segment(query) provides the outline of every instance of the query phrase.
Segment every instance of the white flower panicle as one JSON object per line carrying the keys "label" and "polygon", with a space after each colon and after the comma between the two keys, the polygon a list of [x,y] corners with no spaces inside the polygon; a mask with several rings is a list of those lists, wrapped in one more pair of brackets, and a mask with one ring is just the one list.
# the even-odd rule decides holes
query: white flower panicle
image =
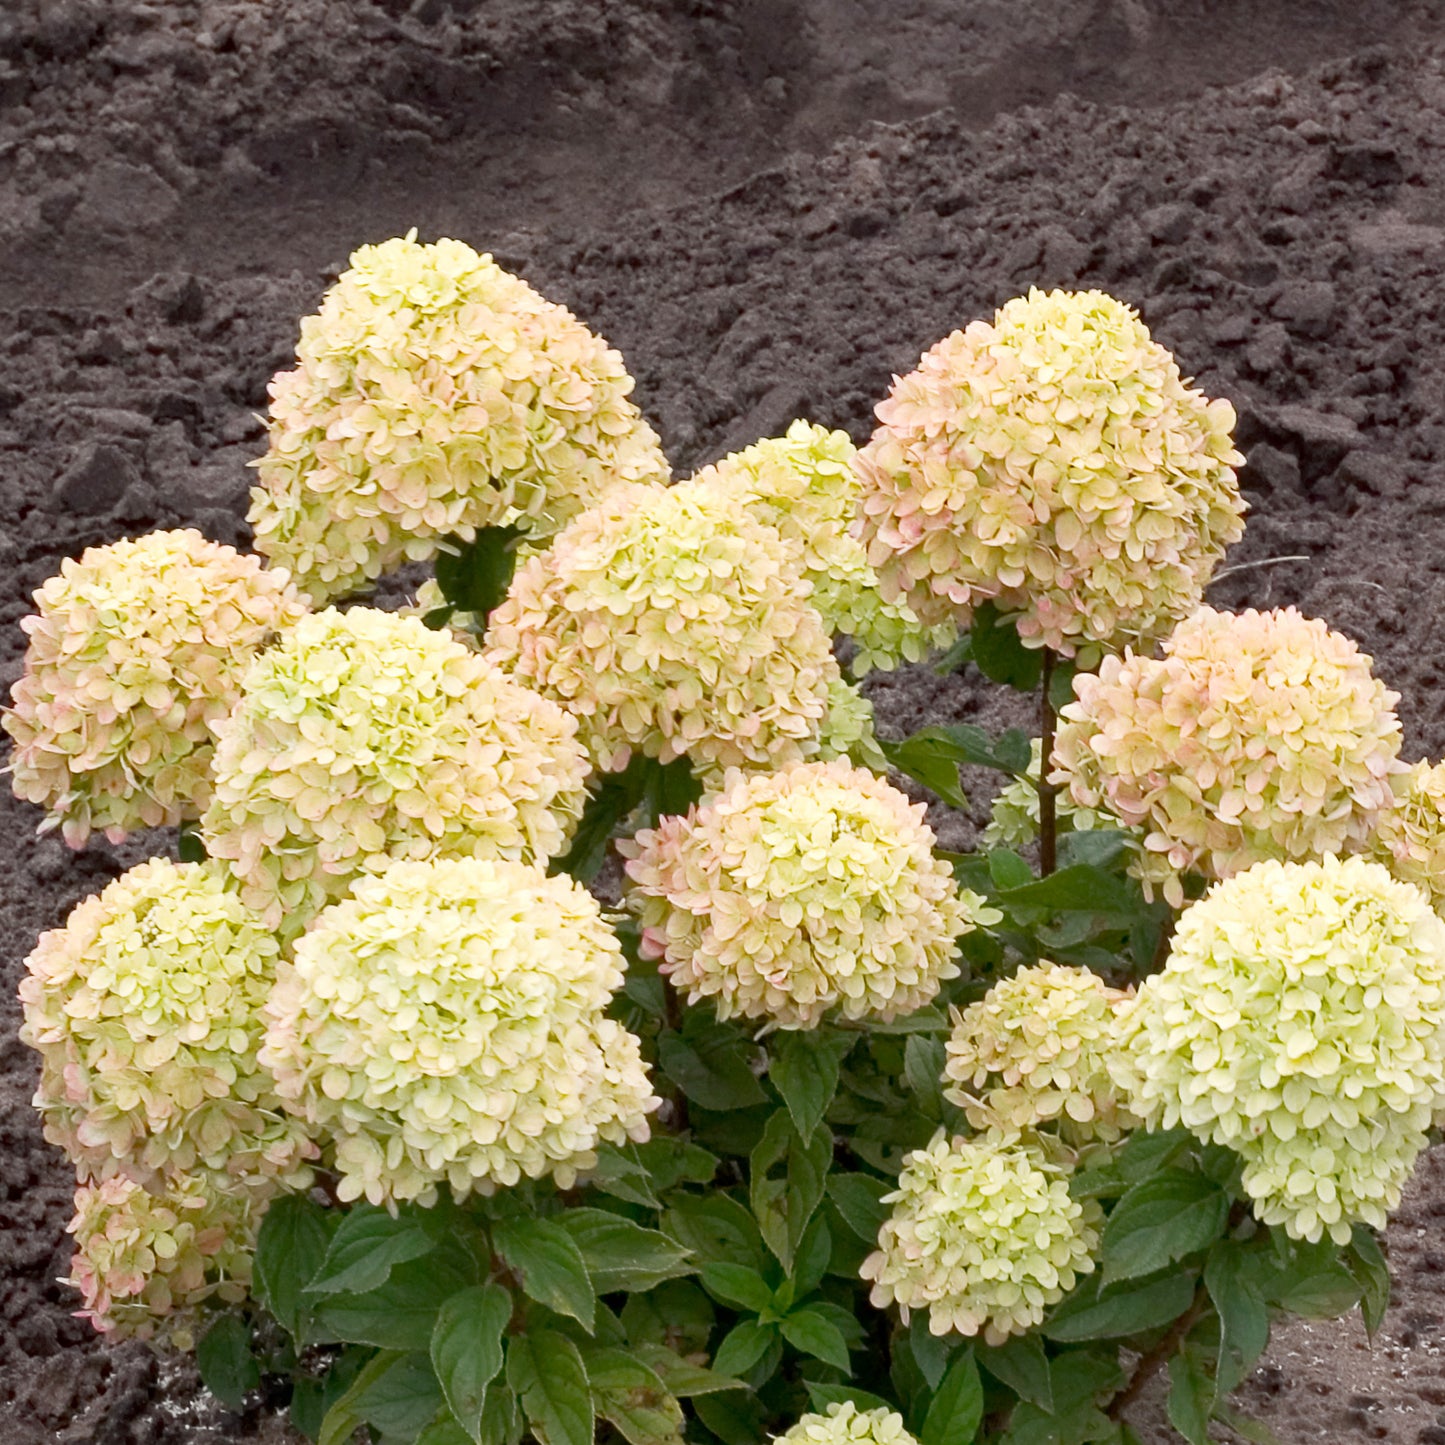
{"label": "white flower panicle", "polygon": [[882,1408],[862,1410],[851,1400],[829,1405],[825,1411],[805,1414],[788,1430],[773,1437],[773,1445],[919,1445],[908,1431],[902,1416],[894,1411]]}

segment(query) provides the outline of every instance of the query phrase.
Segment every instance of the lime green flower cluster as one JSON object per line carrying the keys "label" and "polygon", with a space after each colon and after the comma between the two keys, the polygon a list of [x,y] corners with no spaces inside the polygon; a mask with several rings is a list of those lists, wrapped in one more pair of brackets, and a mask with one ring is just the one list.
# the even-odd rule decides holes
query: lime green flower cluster
{"label": "lime green flower cluster", "polygon": [[941,1130],[927,1148],[907,1154],[896,1190],[883,1198],[894,1210],[879,1232],[879,1247],[860,1267],[861,1278],[874,1282],[869,1298],[877,1308],[897,1302],[906,1323],[912,1310],[927,1310],[931,1334],[982,1335],[993,1346],[1040,1323],[1046,1311],[1094,1269],[1102,1212],[1095,1201],[1071,1199],[1066,1171],[1049,1160],[1038,1146],[1013,1135],[985,1135],[973,1140],[952,1139]]}
{"label": "lime green flower cluster", "polygon": [[1024,642],[1088,660],[1131,639],[1159,636],[1195,609],[1215,563],[1242,533],[1243,504],[1233,470],[1244,460],[1232,445],[1233,408],[1187,388],[1170,353],[1154,342],[1132,308],[1102,293],[1033,292],[1004,305],[992,323],[977,321],[934,346],[876,409],[881,424],[856,460],[862,483],[862,535],[885,597],[905,601],[926,624],[951,619],[964,626],[984,600],[1015,619]]}
{"label": "lime green flower cluster", "polygon": [[284,1117],[271,1080],[256,1059],[262,1035],[259,1007],[274,986],[279,943],[226,887],[223,870],[212,864],[175,864],[159,857],[132,869],[74,909],[63,927],[42,934],[18,989],[24,1016],[19,1038],[41,1055],[42,1074],[35,1100],[49,1140],[65,1149],[83,1179],[102,1179],[120,1171],[139,1177],[204,1169],[256,1186],[309,1183],[304,1161],[316,1152],[298,1123]]}
{"label": "lime green flower cluster", "polygon": [[303,321],[296,369],[278,374],[271,384],[270,444],[249,513],[259,552],[291,570],[299,586],[318,604],[354,591],[405,561],[433,556],[442,537],[525,518],[539,534],[554,530],[617,482],[665,481],[670,473],[655,434],[628,397],[634,385],[619,356],[568,312],[460,241],[417,244],[412,234],[358,250],[317,314]]}
{"label": "lime green flower cluster", "polygon": [[847,434],[796,420],[783,437],[763,440],[697,473],[693,481],[720,489],[781,535],[797,552],[800,566],[813,588],[811,600],[830,632],[851,638],[856,649],[849,667],[860,678],[875,667],[890,671],[902,660],[918,662],[932,649],[949,645],[957,633],[951,619],[926,628],[903,601],[886,601],[878,590],[878,578],[861,543],[851,532],[861,491],[853,465],[855,449]]}
{"label": "lime green flower cluster", "polygon": [[804,1414],[790,1429],[772,1438],[775,1445],[917,1445],[916,1439],[907,1431],[902,1415],[884,1408],[861,1410],[852,1400],[828,1405],[826,1412]]}
{"label": "lime green flower cluster", "polygon": [[602,1014],[623,979],[623,956],[593,897],[566,876],[549,878],[527,863],[471,859],[400,863],[356,883],[352,897],[324,909],[296,946],[265,1009],[269,1029],[261,1054],[287,1104],[333,1142],[340,1198],[432,1203],[445,1182],[456,1197],[547,1175],[565,1189],[596,1163],[596,1144],[648,1138],[648,1113],[656,1107],[636,1037]]}
{"label": "lime green flower cluster", "polygon": [[1166,968],[1143,983],[1133,1003],[1125,1008],[1115,1072],[1132,1111],[1152,1125],[1189,1127],[1199,1138],[1228,1146],[1244,1159],[1243,1185],[1260,1219],[1299,1239],[1347,1242],[1356,1221],[1383,1228],[1445,1096],[1445,926],[1421,891],[1364,858],[1329,858],[1303,863],[1263,862],[1216,886],[1181,917]]}
{"label": "lime green flower cluster", "polygon": [[1110,988],[1091,970],[1043,962],[993,986],[981,1000],[953,1014],[953,1030],[947,1045],[946,1078],[954,1082],[945,1095],[964,1110],[971,1125],[980,1131],[992,1128],[1020,1131],[1055,1122],[1061,1137],[1075,1146],[1096,1140],[1112,1142],[1137,1123],[1121,1105],[1108,1066],[1115,1048],[1120,1007],[1133,995]]}
{"label": "lime green flower cluster", "polygon": [[[1005,785],[992,800],[990,821],[985,827],[981,841],[985,848],[1023,848],[1036,841],[1040,827],[1039,782],[1041,771],[1041,740],[1032,739],[1031,760],[1024,776]],[[1058,834],[1122,828],[1120,820],[1103,810],[1078,806],[1068,793],[1056,796],[1056,830]]]}
{"label": "lime green flower cluster", "polygon": [[1381,817],[1367,855],[1389,867],[1394,876],[1427,891],[1438,910],[1445,901],[1445,763],[1418,762],[1405,774],[1394,777],[1395,802]]}
{"label": "lime green flower cluster", "polygon": [[267,572],[258,561],[187,528],[86,549],[79,561],[71,559],[34,594],[38,612],[20,623],[29,637],[24,673],[13,688],[14,707],[0,721],[15,742],[11,766],[15,795],[51,811],[42,831],[60,824],[67,844],[80,848],[95,828],[115,843],[135,828],[171,825],[198,817],[209,793],[214,724],[228,714],[238,695],[240,678],[258,650],[301,617],[306,609],[284,571]]}
{"label": "lime green flower cluster", "polygon": [[814,1028],[833,1007],[847,1019],[891,1019],[930,1002],[945,980],[958,976],[954,943],[964,933],[1002,918],[977,895],[959,888],[948,865],[932,855],[934,836],[923,820],[924,810],[880,777],[836,760],[799,764],[769,775],[730,774],[723,789],[682,817],[670,817],[621,846],[631,884],[627,904],[642,922],[642,955],[662,960],[661,971],[693,1001],[714,998],[720,1017],[765,1018],[784,1028]]}
{"label": "lime green flower cluster", "polygon": [[687,754],[702,773],[719,775],[728,767],[766,768],[786,765],[818,750],[818,735],[839,670],[791,546],[720,491],[685,483],[676,487],[616,489],[519,569],[506,600],[492,613],[485,655],[519,681],[556,701],[578,718],[581,739],[599,769],[623,769],[634,749],[667,762]]}
{"label": "lime green flower cluster", "polygon": [[1231,614],[1204,607],[1167,640],[1160,659],[1134,655],[1106,658],[1098,675],[1075,675],[1075,702],[1064,707],[1053,752],[1054,782],[1069,787],[1075,805],[1107,809],[1127,825],[1146,829],[1143,848],[1131,865],[1149,890],[1160,884],[1173,907],[1183,906],[1182,873],[1195,868],[1212,880],[1226,878],[1263,859],[1301,859],[1363,848],[1393,800],[1390,776],[1399,771],[1400,723],[1392,708],[1399,697],[1371,675],[1371,660],[1348,638],[1292,609]]}
{"label": "lime green flower cluster", "polygon": [[481,855],[544,861],[562,851],[584,805],[588,764],[576,739],[576,723],[555,704],[517,685],[448,633],[432,631],[419,620],[366,608],[328,609],[308,616],[256,661],[232,716],[218,726],[214,795],[201,823],[208,853],[227,862],[245,900],[273,928],[299,929],[327,900],[343,895],[353,878],[397,859]]}

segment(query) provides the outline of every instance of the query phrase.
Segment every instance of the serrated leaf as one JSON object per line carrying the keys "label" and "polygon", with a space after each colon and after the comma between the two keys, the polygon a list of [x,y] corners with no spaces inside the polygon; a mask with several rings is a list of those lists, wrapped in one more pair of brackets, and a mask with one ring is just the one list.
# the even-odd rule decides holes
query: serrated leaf
{"label": "serrated leaf", "polygon": [[684,1417],[681,1407],[656,1372],[635,1357],[619,1350],[588,1350],[584,1360],[597,1412],[614,1425],[631,1445],[681,1445]]}
{"label": "serrated leaf", "polygon": [[206,861],[209,856],[199,829],[199,823],[189,822],[181,826],[177,842],[177,855],[180,863],[201,863]]}
{"label": "serrated leaf", "polygon": [[579,1243],[567,1229],[549,1219],[521,1218],[502,1221],[493,1229],[493,1245],[496,1252],[515,1273],[526,1295],[558,1313],[577,1320],[590,1334],[596,1309],[596,1291]]}
{"label": "serrated leaf", "polygon": [[506,1362],[507,1381],[516,1395],[539,1445],[592,1445],[595,1421],[591,1392],[582,1357],[575,1343],[556,1332],[542,1329],[509,1338]]}
{"label": "serrated leaf", "polygon": [[809,1137],[821,1122],[837,1090],[841,1061],[856,1041],[856,1035],[819,1030],[792,1030],[780,1032],[769,1041],[769,1078],[787,1107],[801,1137]]}
{"label": "serrated leaf", "polygon": [[549,864],[548,871],[553,875],[564,873],[584,884],[593,880],[605,861],[609,844],[618,828],[641,804],[647,785],[649,759],[638,752],[621,773],[604,773],[593,779],[593,787],[567,853]]}
{"label": "serrated leaf", "polygon": [[1189,1271],[1178,1271],[1162,1278],[1140,1282],[1132,1280],[1101,1290],[1093,1276],[1046,1320],[1040,1330],[1045,1338],[1062,1343],[1070,1343],[1125,1338],[1169,1324],[1187,1309],[1193,1297],[1196,1275]]}
{"label": "serrated leaf", "polygon": [[619,1290],[644,1292],[667,1280],[683,1277],[696,1271],[688,1262],[689,1251],[660,1231],[644,1227],[623,1216],[596,1208],[573,1208],[553,1217],[553,1222],[565,1230],[575,1242],[597,1294],[604,1294]]}
{"label": "serrated leaf", "polygon": [[1043,649],[1024,647],[1012,618],[1001,618],[993,603],[985,602],[975,608],[970,627],[971,659],[985,677],[1025,693],[1031,693],[1038,687],[1042,675]]}
{"label": "serrated leaf", "polygon": [[310,1295],[363,1294],[384,1285],[394,1266],[422,1257],[436,1248],[438,1243],[413,1217],[394,1217],[385,1210],[368,1205],[356,1205],[342,1219],[331,1239],[323,1265],[306,1288]]}
{"label": "serrated leaf", "polygon": [[717,1299],[724,1303],[760,1314],[771,1309],[773,1305],[773,1291],[757,1271],[747,1266],[723,1262],[711,1262],[701,1267],[700,1278],[703,1286]]}
{"label": "serrated leaf", "polygon": [[714,1367],[722,1374],[737,1377],[745,1374],[761,1361],[779,1337],[775,1326],[762,1324],[754,1319],[743,1319],[720,1342],[713,1361]]}
{"label": "serrated leaf", "polygon": [[924,1035],[912,1035],[905,1042],[905,1079],[916,1098],[921,1111],[931,1119],[942,1119],[944,1104],[942,1085],[946,1056],[945,1044],[941,1038]]}
{"label": "serrated leaf", "polygon": [[1104,1285],[1152,1274],[1175,1261],[1208,1247],[1223,1233],[1228,1223],[1230,1198],[1216,1183],[1196,1173],[1170,1168],[1136,1184],[1123,1195],[1108,1218],[1101,1241],[1102,1277]]}
{"label": "serrated leaf", "polygon": [[322,1339],[372,1345],[401,1351],[428,1350],[432,1332],[442,1303],[454,1293],[476,1282],[474,1262],[462,1247],[456,1244],[393,1267],[385,1285],[362,1294],[334,1294],[319,1298],[314,1314]]}
{"label": "serrated leaf", "polygon": [[[833,1140],[827,1125],[822,1125],[806,1140],[799,1136],[787,1111],[777,1112],[769,1119],[763,1138],[750,1156],[750,1203],[763,1239],[785,1270],[791,1274],[794,1254],[823,1195],[832,1158]],[[782,1165],[781,1177],[772,1173]]]}
{"label": "serrated leaf", "polygon": [[914,1359],[931,1392],[938,1389],[947,1371],[955,1340],[951,1337],[934,1335],[930,1328],[928,1311],[913,1313],[908,1330],[908,1342]]}
{"label": "serrated leaf", "polygon": [[939,729],[929,729],[901,741],[878,740],[880,749],[889,766],[922,785],[949,806],[960,809],[968,808],[968,799],[961,786],[958,751],[938,735]]}
{"label": "serrated leaf", "polygon": [[480,1424],[487,1386],[501,1371],[504,1357],[503,1336],[512,1314],[513,1304],[510,1293],[498,1283],[487,1283],[458,1292],[445,1301],[440,1309],[430,1342],[430,1358],[452,1412],[474,1442],[481,1443]]}
{"label": "serrated leaf", "polygon": [[1007,849],[993,849],[987,855],[987,863],[990,879],[997,890],[1006,890],[1024,887],[1037,880],[1030,865],[1019,854]]}
{"label": "serrated leaf", "polygon": [[999,1346],[976,1349],[977,1360],[987,1372],[1022,1399],[1037,1406],[1045,1412],[1052,1412],[1054,1404],[1050,1366],[1042,1340],[1035,1334],[1012,1337]]}
{"label": "serrated leaf", "polygon": [[435,576],[442,594],[452,608],[486,617],[505,597],[516,568],[519,544],[527,530],[514,524],[479,528],[473,541],[467,542],[456,536],[448,537],[444,549],[435,556]]}
{"label": "serrated leaf", "polygon": [[924,1421],[919,1439],[921,1445],[971,1445],[983,1418],[984,1394],[977,1364],[972,1350],[966,1347],[952,1362],[937,1389]]}
{"label": "serrated leaf", "polygon": [[840,1385],[820,1383],[804,1380],[813,1411],[824,1413],[830,1405],[852,1402],[860,1412],[878,1409],[894,1411],[895,1406],[878,1395],[844,1384]]}
{"label": "serrated leaf", "polygon": [[1215,1245],[1206,1263],[1203,1278],[1220,1325],[1220,1336],[1216,1374],[1218,1393],[1225,1394],[1236,1388],[1250,1372],[1268,1344],[1270,1329],[1268,1308],[1250,1277],[1256,1254],[1228,1239]]}
{"label": "serrated leaf", "polygon": [[825,1215],[818,1212],[810,1223],[795,1254],[793,1269],[788,1282],[793,1289],[793,1299],[800,1300],[818,1287],[827,1271],[833,1252],[833,1239]]}
{"label": "serrated leaf", "polygon": [[1374,1231],[1364,1224],[1356,1224],[1353,1229],[1352,1240],[1345,1253],[1344,1259],[1361,1291],[1361,1311],[1368,1335],[1372,1339],[1382,1324],[1390,1300],[1391,1282],[1388,1265]]}
{"label": "serrated leaf", "polygon": [[285,1195],[271,1203],[260,1225],[253,1269],[253,1293],[277,1321],[298,1341],[304,1340],[307,1305],[302,1297],[307,1285],[324,1264],[337,1214],[330,1215],[305,1195]]}
{"label": "serrated leaf", "polygon": [[672,1394],[680,1398],[689,1398],[725,1391],[747,1389],[743,1382],[720,1371],[695,1365],[664,1346],[657,1344],[642,1344],[634,1347],[635,1355],[657,1373]]}
{"label": "serrated leaf", "polygon": [[760,1272],[765,1267],[767,1257],[763,1240],[753,1215],[737,1200],[719,1193],[705,1196],[689,1195],[674,1197],[662,1220],[665,1233],[685,1247],[701,1262],[716,1260],[748,1265]]}
{"label": "serrated leaf", "polygon": [[259,1385],[261,1376],[259,1364],[252,1351],[250,1327],[239,1315],[228,1313],[220,1316],[199,1339],[196,1348],[196,1363],[203,1383],[215,1398],[232,1410],[240,1409],[247,1394]]}
{"label": "serrated leaf", "polygon": [[1170,1359],[1168,1368],[1170,1381],[1167,1403],[1167,1413],[1170,1422],[1191,1445],[1212,1445],[1209,1430],[1209,1421],[1213,1409],[1215,1394],[1214,1383],[1194,1353],[1186,1347]]}
{"label": "serrated leaf", "polygon": [[896,1188],[893,1183],[873,1175],[855,1173],[831,1175],[827,1182],[827,1192],[845,1223],[860,1239],[876,1244],[882,1224],[889,1217],[890,1206],[882,1202],[883,1196]]}
{"label": "serrated leaf", "polygon": [[1055,910],[1113,914],[1130,914],[1137,900],[1123,880],[1104,869],[1081,864],[1057,870],[1047,878],[1033,879],[1015,886],[1003,887],[994,901],[1009,910],[1022,906]]}
{"label": "serrated leaf", "polygon": [[704,1426],[727,1445],[758,1445],[764,1437],[766,1420],[761,1404],[752,1392],[731,1392],[706,1396],[695,1400],[693,1408]]}
{"label": "serrated leaf", "polygon": [[665,1031],[658,1038],[658,1059],[663,1073],[693,1102],[705,1109],[723,1112],[744,1109],[767,1102],[767,1095],[749,1065],[754,1047],[739,1030],[706,1018],[700,1011],[694,1011],[685,1019],[685,1032]]}
{"label": "serrated leaf", "polygon": [[783,1319],[780,1326],[783,1338],[797,1350],[838,1368],[846,1374],[850,1368],[849,1350],[846,1341],[836,1325],[818,1310],[812,1307],[805,1307],[793,1312]]}
{"label": "serrated leaf", "polygon": [[361,1371],[349,1390],[329,1410],[321,1430],[320,1445],[346,1445],[359,1424],[373,1425],[384,1439],[414,1440],[436,1415],[444,1399],[425,1352],[383,1352]]}

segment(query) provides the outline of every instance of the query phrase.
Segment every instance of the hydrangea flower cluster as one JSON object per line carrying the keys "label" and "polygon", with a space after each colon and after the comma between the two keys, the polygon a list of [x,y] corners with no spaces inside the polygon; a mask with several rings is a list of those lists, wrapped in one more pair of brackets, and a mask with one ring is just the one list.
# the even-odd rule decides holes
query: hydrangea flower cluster
{"label": "hydrangea flower cluster", "polygon": [[932,855],[934,836],[923,820],[924,808],[870,772],[836,761],[798,764],[770,775],[729,774],[721,793],[621,845],[631,886],[626,902],[642,923],[642,956],[661,960],[660,971],[693,1002],[712,997],[720,1017],[767,1018],[784,1028],[812,1028],[832,1008],[848,1019],[892,1019],[932,1000],[945,980],[958,976],[954,943],[964,932],[1002,918],[977,895],[959,888],[948,865]]}
{"label": "hydrangea flower cluster", "polygon": [[[1031,759],[1025,774],[1004,786],[992,799],[990,820],[982,835],[982,845],[988,849],[1001,848],[1019,849],[1037,841],[1040,824],[1039,782],[1041,771],[1041,739],[1034,738],[1031,745]],[[1066,833],[1122,828],[1121,821],[1105,810],[1079,806],[1069,793],[1056,794],[1056,832],[1060,836]]]}
{"label": "hydrangea flower cluster", "polygon": [[1231,614],[1204,607],[1168,639],[1159,660],[1133,654],[1105,659],[1098,675],[1075,674],[1075,701],[1063,708],[1053,753],[1054,782],[1068,787],[1077,806],[1106,808],[1127,825],[1146,829],[1143,848],[1131,865],[1148,889],[1162,883],[1165,898],[1176,908],[1184,902],[1180,874],[1196,868],[1211,880],[1226,878],[1265,858],[1298,859],[1362,848],[1393,801],[1391,775],[1399,771],[1400,723],[1392,707],[1399,697],[1371,675],[1371,660],[1348,638],[1292,609]]}
{"label": "hydrangea flower cluster", "polygon": [[576,739],[576,723],[555,704],[516,684],[450,634],[429,630],[420,620],[364,608],[312,613],[256,661],[233,715],[218,727],[214,795],[201,823],[209,854],[227,861],[246,902],[262,914],[268,927],[296,929],[363,870],[376,870],[397,859],[482,855],[543,861],[562,851],[584,807],[588,764]]}
{"label": "hydrangea flower cluster", "polygon": [[207,540],[188,528],[87,549],[34,593],[38,613],[20,622],[29,639],[23,672],[0,723],[15,741],[11,765],[15,796],[51,810],[42,830],[60,824],[66,842],[79,849],[96,828],[118,843],[130,829],[171,825],[198,817],[208,798],[214,724],[228,714],[238,695],[240,679],[256,652],[302,616],[306,609],[284,571],[266,572],[256,558]]}
{"label": "hydrangea flower cluster", "polygon": [[1045,962],[1022,970],[992,987],[981,1000],[953,1014],[953,1031],[947,1043],[946,1078],[954,1082],[945,1095],[962,1108],[974,1129],[1000,1128],[1020,1131],[1056,1121],[1061,1136],[1072,1144],[1116,1140],[1136,1122],[1120,1104],[1108,1061],[1115,1049],[1119,1009],[1131,994],[1110,988],[1090,970]]}
{"label": "hydrangea flower cluster", "polygon": [[918,662],[932,649],[949,645],[957,633],[951,619],[925,627],[904,602],[884,600],[864,548],[851,531],[859,499],[859,484],[852,464],[856,451],[848,435],[799,420],[792,423],[784,437],[763,440],[695,474],[694,482],[721,489],[796,549],[803,573],[814,589],[810,599],[830,632],[850,637],[855,648],[849,667],[859,678],[875,667],[890,671],[902,660]]}
{"label": "hydrangea flower cluster", "polygon": [[806,1413],[786,1432],[773,1437],[774,1445],[918,1445],[907,1429],[903,1417],[895,1411],[882,1408],[861,1411],[853,1401],[830,1404],[824,1413]]}
{"label": "hydrangea flower cluster", "polygon": [[459,1197],[547,1174],[565,1189],[596,1163],[596,1144],[648,1138],[648,1112],[657,1107],[635,1037],[602,1014],[623,977],[622,951],[590,894],[566,876],[549,878],[529,864],[471,858],[399,863],[356,884],[351,898],[325,908],[298,942],[265,1009],[269,1029],[261,1056],[288,1105],[333,1140],[342,1200],[433,1202],[443,1181]]}
{"label": "hydrangea flower cluster", "polygon": [[479,528],[526,519],[537,534],[551,533],[617,483],[666,481],[670,473],[657,437],[628,398],[634,384],[619,355],[565,310],[460,241],[417,244],[413,234],[359,249],[315,316],[303,320],[297,367],[271,382],[270,444],[249,509],[258,551],[291,570],[301,588],[318,604],[354,591],[405,561],[431,557],[449,533],[471,541]]}
{"label": "hydrangea flower cluster", "polygon": [[982,1335],[993,1346],[1040,1323],[1046,1311],[1094,1269],[1102,1212],[1095,1201],[1071,1199],[1066,1171],[1046,1158],[1041,1149],[1014,1136],[991,1134],[972,1140],[952,1139],[941,1130],[928,1147],[906,1155],[897,1190],[883,1197],[894,1209],[880,1230],[879,1247],[860,1267],[861,1278],[874,1282],[869,1299],[879,1308],[897,1302],[906,1324],[913,1309],[927,1310],[931,1334]]}
{"label": "hydrangea flower cluster", "polygon": [[1159,636],[1195,609],[1215,563],[1242,533],[1243,506],[1233,469],[1244,461],[1231,442],[1233,407],[1187,388],[1170,353],[1156,343],[1130,307],[1100,292],[1031,292],[1001,308],[992,323],[978,320],[937,344],[876,409],[881,424],[856,459],[862,483],[861,533],[885,598],[906,601],[926,624],[951,619],[965,625],[984,600],[1015,619],[1024,643],[1088,657],[1132,639]]}
{"label": "hydrangea flower cluster", "polygon": [[518,680],[559,703],[579,719],[581,739],[600,770],[623,769],[634,748],[668,763],[685,753],[704,774],[721,774],[727,767],[776,768],[816,751],[818,735],[839,672],[823,622],[808,601],[810,586],[799,576],[794,548],[716,489],[686,483],[672,488],[616,489],[518,570],[506,600],[491,614],[486,655]]}
{"label": "hydrangea flower cluster", "polygon": [[1424,894],[1367,859],[1328,857],[1305,863],[1263,862],[1218,885],[1182,915],[1165,970],[1147,979],[1124,1013],[1115,1073],[1133,1111],[1153,1126],[1185,1126],[1202,1139],[1228,1146],[1244,1159],[1243,1185],[1259,1218],[1298,1239],[1348,1241],[1356,1221],[1382,1229],[1425,1142],[1433,1111],[1445,1100],[1445,923],[1432,911]]}
{"label": "hydrangea flower cluster", "polygon": [[1394,804],[1381,816],[1368,855],[1386,865],[1397,878],[1420,887],[1430,895],[1437,909],[1445,902],[1445,763],[1420,762],[1394,780],[1396,797]]}
{"label": "hydrangea flower cluster", "polygon": [[73,910],[63,927],[42,934],[18,989],[25,1016],[19,1038],[41,1054],[42,1074],[35,1100],[48,1139],[66,1150],[84,1181],[125,1173],[138,1178],[205,1169],[255,1187],[304,1186],[310,1180],[304,1161],[317,1152],[298,1123],[284,1115],[269,1075],[259,1066],[260,1007],[274,986],[279,943],[226,887],[222,869],[213,864],[181,864],[158,858],[134,868]]}

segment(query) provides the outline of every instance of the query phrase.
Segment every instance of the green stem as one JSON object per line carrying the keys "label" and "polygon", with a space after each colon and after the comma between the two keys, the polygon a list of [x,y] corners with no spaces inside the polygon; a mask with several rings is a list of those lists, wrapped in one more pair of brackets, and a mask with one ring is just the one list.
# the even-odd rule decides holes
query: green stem
{"label": "green stem", "polygon": [[1038,782],[1039,814],[1040,869],[1042,876],[1048,877],[1056,868],[1057,844],[1056,789],[1048,780],[1055,727],[1055,715],[1050,695],[1054,658],[1053,650],[1045,648],[1043,654],[1040,694],[1041,747],[1040,773]]}

